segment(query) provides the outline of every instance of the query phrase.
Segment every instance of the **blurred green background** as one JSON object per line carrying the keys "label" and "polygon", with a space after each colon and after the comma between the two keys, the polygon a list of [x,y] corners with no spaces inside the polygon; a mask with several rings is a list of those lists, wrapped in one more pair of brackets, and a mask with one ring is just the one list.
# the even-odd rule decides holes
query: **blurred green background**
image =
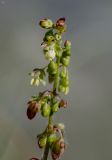
{"label": "blurred green background", "polygon": [[68,26],[68,30],[64,38],[72,41],[72,53],[71,64],[69,68],[71,84],[70,94],[66,98],[69,102],[69,107],[61,111],[55,115],[55,122],[64,122],[66,126],[66,138],[69,145],[62,159],[67,160],[112,160],[112,1],[110,0],[0,0],[0,160],[27,160],[33,156],[37,156],[42,154],[37,146],[36,135],[42,131],[46,125],[46,120],[40,116],[31,121],[28,120],[26,116],[27,102],[31,96],[36,94],[44,89],[41,85],[38,89],[30,86],[30,78],[28,74],[33,68],[42,66],[48,62],[44,58],[40,45],[45,31],[39,27],[38,23],[41,19],[46,17],[50,18],[54,21],[61,17],[66,17],[66,21]]}

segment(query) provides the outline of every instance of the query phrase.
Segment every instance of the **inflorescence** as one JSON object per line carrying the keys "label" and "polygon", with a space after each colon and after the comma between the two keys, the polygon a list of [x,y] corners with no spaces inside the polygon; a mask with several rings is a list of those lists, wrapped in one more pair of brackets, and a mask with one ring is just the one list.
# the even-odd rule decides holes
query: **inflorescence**
{"label": "inflorescence", "polygon": [[36,96],[32,96],[32,97],[28,103],[27,114],[28,119],[32,120],[36,115],[40,112],[43,117],[48,118],[48,124],[44,131],[40,134],[37,137],[38,144],[39,148],[44,149],[43,157],[41,158],[36,158],[34,157],[29,160],[47,160],[48,158],[49,151],[51,152],[51,156],[53,160],[59,160],[61,156],[62,156],[67,145],[64,138],[64,124],[62,123],[55,124],[52,119],[54,114],[60,110],[60,108],[65,108],[68,106],[67,101],[62,98],[60,94],[61,93],[68,94],[69,90],[69,78],[68,71],[67,67],[68,67],[70,61],[71,51],[71,42],[67,40],[62,45],[62,37],[63,35],[66,31],[67,27],[65,23],[65,18],[62,18],[58,19],[56,23],[53,23],[52,20],[45,18],[40,21],[39,24],[42,28],[47,29],[47,31],[44,36],[41,46],[43,48],[43,52],[45,57],[48,61],[48,65],[42,68],[36,68],[30,73],[31,77],[31,85],[38,86],[41,84],[46,85],[46,81],[45,78],[47,74],[48,76],[48,82],[53,86],[52,90],[46,90],[42,92],[41,92]]}

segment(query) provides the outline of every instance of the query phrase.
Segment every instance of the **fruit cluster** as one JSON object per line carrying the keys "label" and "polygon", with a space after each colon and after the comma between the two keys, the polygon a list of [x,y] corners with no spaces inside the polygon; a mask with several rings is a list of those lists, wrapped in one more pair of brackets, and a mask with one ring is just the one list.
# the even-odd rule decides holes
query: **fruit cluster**
{"label": "fruit cluster", "polygon": [[[33,119],[36,115],[36,114],[40,112],[43,117],[48,118],[48,124],[44,132],[43,132],[37,136],[38,142],[38,146],[43,149],[44,149],[44,153],[42,159],[40,160],[47,160],[48,156],[49,150],[51,151],[51,155],[53,160],[59,160],[66,147],[66,144],[64,138],[64,126],[62,123],[56,124],[54,124],[52,118],[54,113],[55,113],[61,108],[66,108],[67,106],[67,101],[62,99],[59,93],[60,92],[66,94],[64,95],[68,94],[69,90],[69,78],[68,71],[67,67],[68,67],[70,61],[71,51],[71,42],[67,40],[62,45],[62,36],[66,30],[67,28],[66,24],[65,23],[65,18],[60,18],[54,23],[49,19],[42,19],[39,23],[39,24],[42,28],[47,29],[47,31],[44,36],[42,44],[41,44],[45,58],[49,61],[47,66],[46,66],[42,68],[36,68],[30,73],[31,77],[31,85],[37,86],[42,83],[44,85],[46,85],[46,73],[48,76],[48,82],[53,85],[53,89],[51,90],[44,90],[46,91],[40,93],[36,96],[32,96],[32,97],[28,103],[27,114],[28,119]],[[31,160],[38,160],[40,159],[32,157]]]}

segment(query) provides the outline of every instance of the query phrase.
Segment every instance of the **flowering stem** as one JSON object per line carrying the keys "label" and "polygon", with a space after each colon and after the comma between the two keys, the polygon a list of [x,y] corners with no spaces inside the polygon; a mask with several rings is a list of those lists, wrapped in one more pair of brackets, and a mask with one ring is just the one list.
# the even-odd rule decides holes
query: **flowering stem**
{"label": "flowering stem", "polygon": [[[31,81],[31,85],[38,86],[41,82],[44,86],[46,84],[45,82],[46,72],[48,76],[48,82],[51,83],[53,82],[52,90],[46,90],[42,92],[40,92],[38,96],[32,96],[31,100],[28,102],[27,115],[30,120],[34,118],[39,111],[43,117],[47,118],[48,123],[46,129],[42,133],[37,136],[38,140],[38,146],[44,150],[41,160],[48,160],[50,150],[51,152],[51,156],[53,160],[56,159],[54,160],[60,159],[60,158],[64,152],[66,145],[64,138],[64,125],[60,123],[56,124],[53,121],[53,115],[61,108],[65,108],[67,105],[67,101],[63,100],[60,95],[59,92],[66,94],[64,95],[68,94],[69,90],[69,79],[67,67],[68,67],[70,61],[71,49],[71,42],[67,40],[63,43],[63,47],[62,44],[62,36],[63,34],[66,30],[65,18],[63,17],[56,21],[56,23],[53,23],[52,20],[46,18],[41,20],[39,24],[42,28],[47,29],[47,30],[44,36],[43,41],[41,45],[43,48],[43,52],[45,56],[45,58],[49,61],[48,65],[43,67],[44,68],[35,68],[30,74],[32,78]],[[31,160],[40,160],[40,158],[31,158]]]}

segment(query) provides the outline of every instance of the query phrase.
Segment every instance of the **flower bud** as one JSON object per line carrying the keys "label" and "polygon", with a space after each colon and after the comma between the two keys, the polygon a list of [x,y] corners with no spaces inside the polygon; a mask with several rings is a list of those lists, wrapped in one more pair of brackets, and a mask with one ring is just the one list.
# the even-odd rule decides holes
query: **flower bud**
{"label": "flower bud", "polygon": [[50,42],[54,41],[54,36],[50,35],[47,35],[46,38],[46,40]]}
{"label": "flower bud", "polygon": [[45,134],[43,134],[39,136],[38,141],[38,146],[41,148],[45,148],[47,140],[47,135]]}
{"label": "flower bud", "polygon": [[41,113],[43,117],[48,117],[49,116],[51,112],[51,108],[49,104],[47,103],[46,103],[42,106]]}
{"label": "flower bud", "polygon": [[56,103],[53,103],[51,107],[52,111],[53,112],[57,112],[59,108],[59,102],[54,102]]}
{"label": "flower bud", "polygon": [[59,19],[58,19],[56,23],[56,26],[59,27],[64,27],[65,25],[65,18],[64,17]]}
{"label": "flower bud", "polygon": [[30,118],[30,120],[34,118],[36,114],[39,110],[41,106],[40,106],[39,102],[34,101],[30,101],[29,103],[28,101],[28,105],[29,105],[27,109],[27,116],[29,120]]}
{"label": "flower bud", "polygon": [[66,40],[64,44],[65,48],[70,50],[71,48],[71,42],[67,40]]}
{"label": "flower bud", "polygon": [[61,38],[61,35],[56,33],[55,36],[55,38],[58,42]]}
{"label": "flower bud", "polygon": [[45,18],[46,19],[42,19],[39,23],[39,25],[43,28],[49,29],[52,28],[53,24],[52,20]]}
{"label": "flower bud", "polygon": [[68,66],[70,61],[70,57],[68,56],[64,57],[61,58],[61,63],[65,66],[67,67]]}
{"label": "flower bud", "polygon": [[48,72],[51,74],[56,74],[57,72],[57,65],[54,61],[50,61],[49,65],[48,66]]}

